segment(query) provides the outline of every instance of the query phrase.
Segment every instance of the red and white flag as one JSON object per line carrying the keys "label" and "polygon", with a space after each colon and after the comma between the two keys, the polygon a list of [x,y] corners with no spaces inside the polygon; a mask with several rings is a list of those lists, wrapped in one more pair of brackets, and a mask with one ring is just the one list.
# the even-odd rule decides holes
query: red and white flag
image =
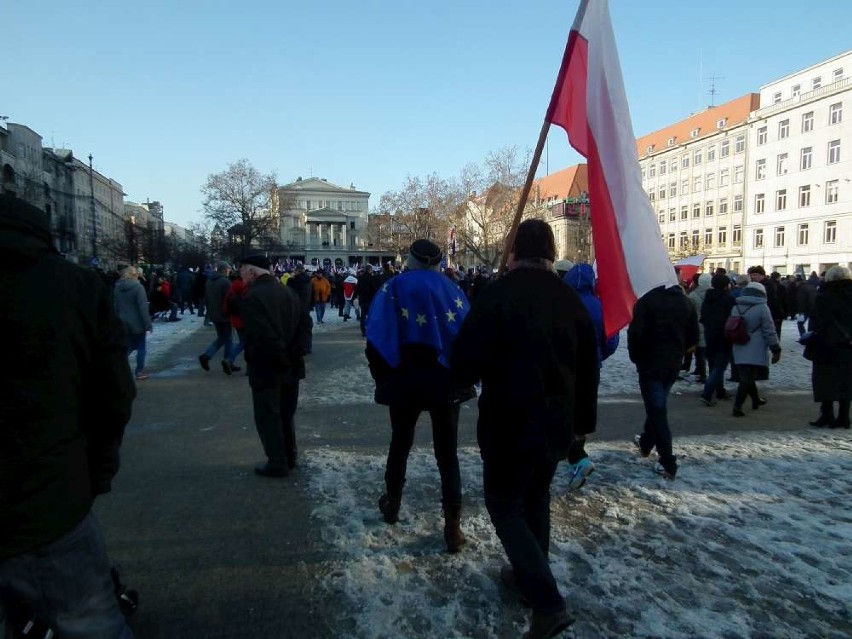
{"label": "red and white flag", "polygon": [[649,290],[661,285],[676,285],[676,277],[664,245],[650,201],[642,186],[635,140],[609,12],[607,0],[581,0],[545,120],[565,129],[572,146],[587,159],[593,238],[599,278],[598,289],[603,308],[605,333],[609,336],[630,323],[634,302]]}

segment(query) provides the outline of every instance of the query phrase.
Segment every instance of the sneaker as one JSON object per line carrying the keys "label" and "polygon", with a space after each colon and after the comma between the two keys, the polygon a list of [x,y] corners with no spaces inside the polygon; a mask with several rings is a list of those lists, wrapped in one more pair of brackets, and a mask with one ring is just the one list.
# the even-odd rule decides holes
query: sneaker
{"label": "sneaker", "polygon": [[139,380],[143,380],[149,378],[150,375],[145,371],[144,370],[137,373],[136,372],[135,379]]}
{"label": "sneaker", "polygon": [[675,479],[677,471],[677,466],[675,465],[668,469],[659,462],[654,466],[654,472],[657,474],[670,481]]}
{"label": "sneaker", "polygon": [[536,611],[533,612],[529,631],[524,634],[522,639],[549,639],[557,636],[573,624],[576,620],[569,615],[564,605],[560,609],[547,613]]}
{"label": "sneaker", "polygon": [[640,455],[643,457],[650,457],[650,451],[644,451],[641,444],[642,436],[641,434],[636,434],[633,439],[633,443],[638,450]]}
{"label": "sneaker", "polygon": [[232,364],[227,360],[223,359],[221,363],[222,368],[224,372],[228,375],[232,375],[233,369]]}
{"label": "sneaker", "polygon": [[210,371],[209,363],[211,358],[205,354],[201,354],[198,358],[200,364],[202,368],[206,371]]}
{"label": "sneaker", "polygon": [[595,471],[596,467],[594,463],[587,457],[584,457],[575,464],[571,465],[572,469],[571,476],[569,483],[569,490],[572,491],[581,488],[586,482],[589,475]]}
{"label": "sneaker", "polygon": [[699,399],[700,399],[700,402],[706,406],[710,407],[715,406],[716,402],[711,398],[709,399],[701,395]]}

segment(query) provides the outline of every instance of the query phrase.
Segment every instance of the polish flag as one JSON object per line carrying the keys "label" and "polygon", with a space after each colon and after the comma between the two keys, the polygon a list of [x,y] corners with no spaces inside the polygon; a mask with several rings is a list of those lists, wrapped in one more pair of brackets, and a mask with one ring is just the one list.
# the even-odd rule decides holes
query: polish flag
{"label": "polish flag", "polygon": [[603,308],[605,334],[610,337],[630,322],[634,302],[654,287],[676,285],[676,277],[648,197],[642,186],[635,140],[609,12],[607,0],[581,0],[545,120],[566,129],[570,143],[588,162],[589,194],[594,245],[599,277],[598,290]]}

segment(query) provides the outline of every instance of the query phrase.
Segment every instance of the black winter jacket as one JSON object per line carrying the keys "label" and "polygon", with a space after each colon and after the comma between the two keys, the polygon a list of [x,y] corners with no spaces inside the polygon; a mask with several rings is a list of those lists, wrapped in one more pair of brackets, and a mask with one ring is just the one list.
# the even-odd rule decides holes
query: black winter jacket
{"label": "black winter jacket", "polygon": [[679,286],[666,287],[660,286],[649,291],[634,304],[633,317],[628,329],[628,348],[630,359],[636,366],[639,371],[680,369],[685,351],[698,344],[698,323],[695,308]]}
{"label": "black winter jacket", "polygon": [[724,338],[724,328],[726,321],[730,314],[735,302],[729,291],[718,289],[709,289],[706,294],[701,309],[701,317],[700,321],[705,330],[705,342],[709,358],[711,354],[731,348]]}

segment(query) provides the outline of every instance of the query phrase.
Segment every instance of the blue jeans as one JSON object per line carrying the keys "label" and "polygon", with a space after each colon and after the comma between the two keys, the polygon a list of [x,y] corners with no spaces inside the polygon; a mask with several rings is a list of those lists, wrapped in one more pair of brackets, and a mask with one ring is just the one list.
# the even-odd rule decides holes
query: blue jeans
{"label": "blue jeans", "polygon": [[136,363],[135,374],[137,375],[142,372],[145,367],[147,350],[146,347],[146,333],[143,333],[137,334],[130,334],[126,336],[127,353],[128,357],[134,351],[136,351]]}
{"label": "blue jeans", "polygon": [[653,370],[639,371],[639,382],[646,413],[646,418],[640,444],[643,452],[648,452],[656,447],[660,463],[667,468],[674,463],[674,457],[672,453],[672,437],[667,418],[667,399],[671,388],[677,379],[679,370],[674,369]]}
{"label": "blue jeans", "polygon": [[325,312],[326,302],[315,302],[314,307],[317,320],[318,323],[323,323],[323,320]]}
{"label": "blue jeans", "polygon": [[729,361],[729,355],[728,350],[723,348],[717,351],[708,351],[708,362],[710,370],[701,396],[708,400],[712,399],[715,392],[717,397],[721,397],[725,395],[724,377]]}
{"label": "blue jeans", "polygon": [[564,604],[548,562],[550,538],[550,485],[558,464],[544,451],[536,452],[519,450],[496,455],[483,455],[483,476],[486,508],[512,567],[518,587],[534,611],[546,613],[561,609]]}
{"label": "blue jeans", "polygon": [[235,329],[237,336],[237,343],[232,345],[229,353],[226,358],[232,365],[240,353],[244,352],[244,343],[245,329]]}
{"label": "blue jeans", "polygon": [[212,358],[220,348],[223,348],[223,355],[226,359],[232,348],[232,326],[229,320],[224,322],[213,322],[216,330],[217,336],[204,353],[208,358]]}
{"label": "blue jeans", "polygon": [[110,571],[110,565],[101,531],[93,515],[89,513],[76,527],[59,539],[31,552],[0,562],[0,637],[17,636],[8,625],[12,620],[7,620],[4,633],[3,618],[6,614],[12,615],[16,605],[26,605],[60,637],[71,639],[132,639],[132,635],[119,608]]}

